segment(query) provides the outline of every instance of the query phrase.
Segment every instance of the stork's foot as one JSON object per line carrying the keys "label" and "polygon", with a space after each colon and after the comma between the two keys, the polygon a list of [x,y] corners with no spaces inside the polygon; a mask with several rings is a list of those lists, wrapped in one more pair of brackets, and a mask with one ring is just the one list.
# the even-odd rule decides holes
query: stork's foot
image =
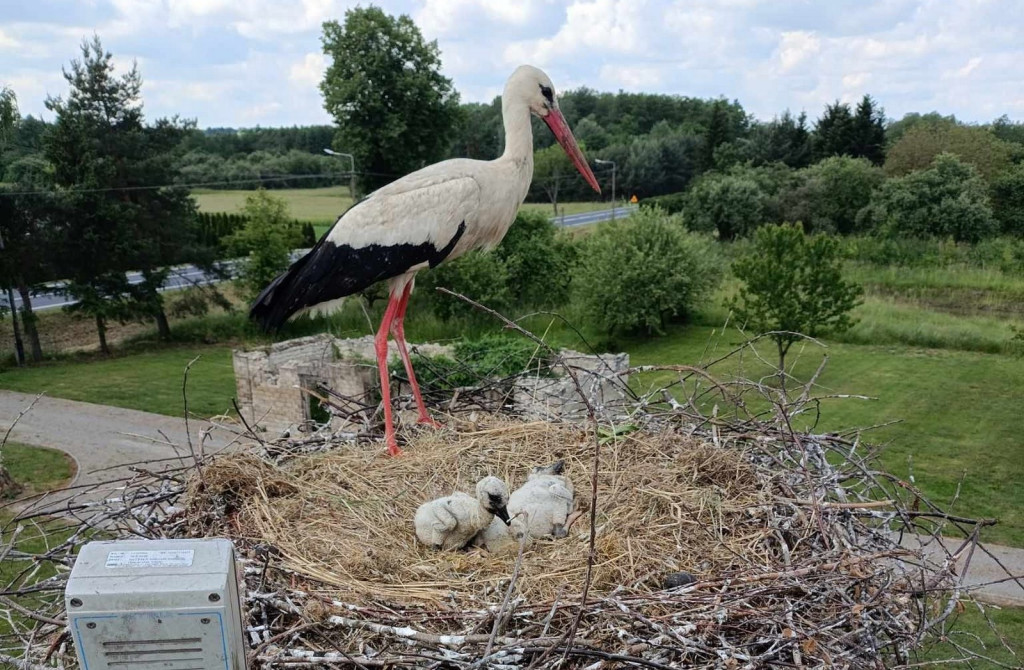
{"label": "stork's foot", "polygon": [[398,446],[396,441],[393,436],[386,439],[387,448],[389,456],[395,457],[396,456],[400,456],[403,452]]}
{"label": "stork's foot", "polygon": [[424,425],[436,429],[440,429],[444,427],[444,424],[441,423],[426,415],[424,415],[419,417],[416,423],[419,425]]}

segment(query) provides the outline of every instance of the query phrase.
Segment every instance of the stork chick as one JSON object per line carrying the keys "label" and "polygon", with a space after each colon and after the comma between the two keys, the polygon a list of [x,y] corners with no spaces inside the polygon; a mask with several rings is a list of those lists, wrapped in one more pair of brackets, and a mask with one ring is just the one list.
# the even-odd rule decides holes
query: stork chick
{"label": "stork chick", "polygon": [[485,548],[489,553],[497,553],[516,548],[525,536],[527,547],[533,539],[529,534],[525,518],[513,516],[507,526],[496,518],[472,540],[473,546]]}
{"label": "stork chick", "polygon": [[527,528],[532,538],[538,538],[548,536],[559,538],[566,536],[568,519],[574,507],[574,490],[571,481],[563,475],[565,464],[564,459],[547,466],[534,467],[529,475],[526,483],[511,494],[508,504],[508,510],[513,516],[525,511],[527,519]]}
{"label": "stork chick", "polygon": [[476,487],[476,498],[460,491],[425,503],[417,509],[414,518],[416,537],[421,543],[439,550],[463,549],[482,530],[488,527],[496,516],[506,524],[510,523],[507,508],[509,496],[505,483],[492,475],[479,481]]}

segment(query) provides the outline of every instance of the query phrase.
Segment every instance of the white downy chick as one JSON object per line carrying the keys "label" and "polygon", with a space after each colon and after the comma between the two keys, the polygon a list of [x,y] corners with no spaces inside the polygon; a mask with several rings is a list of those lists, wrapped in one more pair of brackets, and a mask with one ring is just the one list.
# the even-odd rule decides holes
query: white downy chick
{"label": "white downy chick", "polygon": [[528,547],[532,539],[528,533],[526,523],[522,517],[513,517],[508,526],[497,518],[493,519],[489,526],[478,534],[473,541],[473,546],[484,547],[489,553],[497,553],[510,550],[517,551],[521,539],[526,535],[526,543]]}
{"label": "white downy chick", "polygon": [[492,475],[479,481],[476,488],[476,497],[460,492],[424,503],[417,510],[414,517],[416,538],[425,545],[441,550],[452,550],[464,548],[482,530],[488,527],[496,516],[507,524],[509,520],[507,509],[509,494],[505,483]]}
{"label": "white downy chick", "polygon": [[574,505],[574,490],[571,481],[563,475],[565,463],[562,459],[548,466],[540,466],[533,468],[526,483],[510,495],[508,505],[508,511],[513,517],[521,512],[526,512],[527,527],[531,537],[536,538],[550,536],[561,538],[567,535],[567,519],[572,513]]}

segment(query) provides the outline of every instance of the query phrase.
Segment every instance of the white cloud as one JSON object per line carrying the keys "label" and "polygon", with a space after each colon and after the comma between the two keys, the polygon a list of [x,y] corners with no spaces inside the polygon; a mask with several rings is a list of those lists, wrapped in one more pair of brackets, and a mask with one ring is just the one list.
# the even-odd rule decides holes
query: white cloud
{"label": "white cloud", "polygon": [[646,31],[641,29],[641,23],[649,11],[647,0],[576,0],[567,8],[565,22],[553,37],[513,42],[504,49],[504,58],[506,65],[517,65],[523,63],[532,63],[543,67],[557,61],[566,61],[576,57],[587,56],[582,51],[613,52],[628,54],[641,52]]}
{"label": "white cloud", "polygon": [[944,76],[962,79],[970,76],[972,72],[974,72],[983,61],[983,57],[973,57],[963,66],[954,70],[946,72]]}
{"label": "white cloud", "polygon": [[[560,90],[581,86],[602,90],[627,89],[705,97],[734,97],[759,118],[769,118],[787,108],[817,116],[823,105],[837,99],[854,101],[867,92],[877,98],[891,116],[934,109],[979,122],[1002,114],[1023,115],[1018,63],[1024,62],[1024,17],[1014,0],[832,0],[828,3],[738,0],[374,0],[389,14],[412,14],[427,39],[437,39],[445,69],[466,101],[491,101],[514,66],[527,61],[545,68]],[[320,25],[325,20],[343,20],[345,10],[368,0],[89,0],[42,21],[22,2],[0,15],[0,77],[14,86],[25,113],[41,114],[46,94],[64,94],[60,68],[79,55],[79,43],[96,32],[122,65],[137,57],[143,78],[147,116],[197,116],[201,125],[328,123],[317,88],[327,61],[320,53]]]}
{"label": "white cloud", "polygon": [[282,103],[278,102],[265,102],[250,106],[242,110],[242,116],[247,120],[251,122],[255,121],[257,122],[268,117],[282,108]]}
{"label": "white cloud", "polygon": [[6,33],[3,29],[0,29],[0,49],[15,49],[20,47],[20,42]]}
{"label": "white cloud", "polygon": [[842,81],[843,87],[847,89],[862,89],[869,80],[871,76],[865,72],[855,72],[843,76]]}
{"label": "white cloud", "polygon": [[320,84],[327,66],[327,60],[323,53],[306,53],[301,62],[293,63],[289,72],[289,80],[296,85],[316,88]]}
{"label": "white cloud", "polygon": [[423,7],[413,15],[416,23],[424,33],[436,37],[464,37],[467,22],[482,19],[488,22],[503,23],[515,26],[524,26],[535,16],[539,8],[539,3],[535,0],[424,0]]}
{"label": "white cloud", "polygon": [[630,91],[642,91],[653,90],[660,87],[664,79],[662,68],[655,66],[637,66],[607,64],[601,67],[600,74],[601,80],[615,87]]}
{"label": "white cloud", "polygon": [[792,32],[783,32],[780,37],[777,57],[783,72],[790,70],[821,50],[821,41],[814,33],[802,31],[794,31]]}

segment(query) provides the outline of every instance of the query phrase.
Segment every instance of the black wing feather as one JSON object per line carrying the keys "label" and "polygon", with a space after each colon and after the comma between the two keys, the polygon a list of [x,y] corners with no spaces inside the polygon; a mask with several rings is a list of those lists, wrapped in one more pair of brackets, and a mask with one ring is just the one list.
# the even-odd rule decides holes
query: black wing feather
{"label": "black wing feather", "polygon": [[327,234],[304,256],[271,282],[254,301],[249,315],[265,332],[277,331],[291,316],[303,309],[359,292],[379,281],[401,275],[413,267],[426,263],[433,268],[450,254],[465,231],[466,224],[462,221],[451,240],[440,250],[433,243],[380,245],[374,244],[358,248],[347,245],[337,245],[327,239]]}

